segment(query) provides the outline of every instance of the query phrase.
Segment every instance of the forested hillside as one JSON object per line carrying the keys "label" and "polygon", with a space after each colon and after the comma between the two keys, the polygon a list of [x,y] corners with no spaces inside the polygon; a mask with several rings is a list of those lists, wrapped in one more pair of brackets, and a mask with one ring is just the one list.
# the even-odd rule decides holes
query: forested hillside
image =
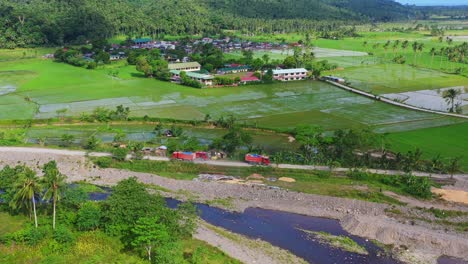
{"label": "forested hillside", "polygon": [[216,33],[223,29],[234,29],[252,32],[284,32],[314,30],[336,30],[339,26],[368,21],[386,21],[406,18],[411,16],[412,10],[391,0],[176,0],[39,0],[0,0],[0,48],[8,48],[43,45],[54,45],[68,43],[82,43],[87,40],[104,37],[110,37],[116,34],[124,34],[133,36],[171,34],[170,35]]}
{"label": "forested hillside", "polygon": [[409,9],[391,0],[252,0],[206,0],[209,6],[217,10],[222,10],[228,13],[251,18],[260,18],[275,19],[279,18],[288,19],[293,19],[298,18],[304,19],[349,20],[364,20],[368,19],[384,21],[407,18],[411,13]]}

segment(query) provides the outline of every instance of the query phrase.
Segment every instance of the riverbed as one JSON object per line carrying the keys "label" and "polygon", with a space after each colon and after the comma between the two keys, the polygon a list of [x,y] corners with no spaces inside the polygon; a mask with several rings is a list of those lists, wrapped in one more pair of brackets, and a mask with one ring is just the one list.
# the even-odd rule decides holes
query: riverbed
{"label": "riverbed", "polygon": [[[370,241],[356,236],[351,235],[343,229],[337,220],[317,217],[306,216],[292,213],[256,208],[248,208],[243,213],[235,212],[231,212],[204,204],[196,203],[197,209],[201,212],[200,218],[209,223],[215,226],[221,227],[235,233],[244,235],[252,239],[260,239],[280,248],[285,249],[311,263],[329,264],[338,263],[354,264],[371,263],[392,264],[400,262],[385,254],[383,250]],[[346,236],[352,239],[360,245],[366,248],[369,254],[365,255],[355,253],[347,252],[338,248],[331,247],[303,231],[324,232],[337,236]],[[108,192],[90,193],[90,199],[98,201],[108,199],[110,189],[103,187]],[[169,207],[174,208],[181,202],[171,198],[167,198],[166,201]]]}

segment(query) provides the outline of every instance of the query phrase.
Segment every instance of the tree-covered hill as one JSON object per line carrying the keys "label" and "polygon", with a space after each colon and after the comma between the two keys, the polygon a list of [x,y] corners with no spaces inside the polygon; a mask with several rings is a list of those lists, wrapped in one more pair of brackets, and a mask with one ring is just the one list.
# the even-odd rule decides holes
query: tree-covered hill
{"label": "tree-covered hill", "polygon": [[332,31],[343,25],[371,21],[384,21],[404,19],[413,16],[413,8],[407,7],[390,0],[0,0],[0,48],[8,48],[43,45],[58,45],[66,43],[83,43],[88,40],[122,34],[133,36],[169,34],[173,35],[188,34],[208,34],[217,33],[224,29],[234,29],[255,32]]}
{"label": "tree-covered hill", "polygon": [[215,10],[221,10],[227,13],[245,17],[275,19],[279,18],[286,19],[293,19],[298,18],[305,19],[348,20],[363,20],[367,19],[384,21],[407,18],[411,12],[408,8],[392,0],[205,0],[209,7]]}

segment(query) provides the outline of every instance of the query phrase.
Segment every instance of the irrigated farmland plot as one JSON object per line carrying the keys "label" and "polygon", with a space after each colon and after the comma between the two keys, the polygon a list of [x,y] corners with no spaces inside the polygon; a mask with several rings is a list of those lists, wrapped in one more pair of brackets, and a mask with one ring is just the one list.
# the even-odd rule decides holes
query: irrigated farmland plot
{"label": "irrigated farmland plot", "polygon": [[351,67],[341,71],[335,71],[331,74],[338,76],[343,77],[350,82],[352,86],[362,90],[376,94],[396,93],[420,90],[429,90],[449,87],[462,86],[468,86],[468,78],[456,75],[442,73],[434,70],[417,68],[406,65],[394,64],[380,64],[376,65],[368,65],[360,67]]}
{"label": "irrigated farmland plot", "polygon": [[[334,49],[326,48],[315,47],[311,50],[316,58],[325,58],[330,57],[328,58],[339,57],[360,57],[365,56],[368,54],[365,52],[356,51],[348,50]],[[262,58],[262,56],[267,55],[272,59],[277,60],[275,59],[282,60],[288,56],[293,55],[294,51],[291,49],[273,49],[269,50],[260,50],[254,51],[254,58]],[[238,58],[243,56],[240,51],[234,51],[226,54],[226,56],[234,58]]]}
{"label": "irrigated farmland plot", "polygon": [[77,116],[84,112],[91,112],[97,107],[115,108],[118,104],[130,107],[132,116],[142,116],[147,115],[153,117],[183,119],[187,120],[202,119],[209,113],[214,119],[222,116],[233,115],[240,121],[266,128],[291,129],[300,124],[313,124],[320,125],[327,129],[333,129],[366,126],[375,126],[381,131],[397,131],[462,122],[462,120],[442,118],[436,115],[402,109],[353,94],[322,82],[310,81],[209,89],[196,89],[140,77],[132,65],[120,68],[118,78],[111,78],[105,69],[88,70],[46,60],[32,59],[20,64],[0,64],[0,72],[7,69],[10,74],[18,72],[29,72],[32,77],[26,81],[12,81],[11,85],[15,85],[16,91],[0,97],[0,106],[6,109],[0,117],[4,119],[54,118],[60,110],[67,109],[66,115]]}
{"label": "irrigated farmland plot", "polygon": [[468,170],[468,158],[466,155],[466,149],[468,145],[468,139],[467,135],[468,127],[468,122],[456,125],[433,128],[416,130],[397,133],[393,133],[388,136],[391,143],[391,148],[396,151],[406,152],[418,148],[422,149],[424,158],[432,158],[439,154],[443,157],[462,157],[462,162],[463,170]]}

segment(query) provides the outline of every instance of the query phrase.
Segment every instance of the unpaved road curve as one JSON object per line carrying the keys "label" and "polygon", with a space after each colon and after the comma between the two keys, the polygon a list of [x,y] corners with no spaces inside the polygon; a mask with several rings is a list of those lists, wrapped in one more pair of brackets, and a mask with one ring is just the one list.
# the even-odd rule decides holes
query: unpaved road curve
{"label": "unpaved road curve", "polygon": [[[39,154],[52,154],[72,156],[81,156],[102,157],[111,156],[111,153],[93,152],[88,152],[77,150],[56,149],[28,147],[0,147],[0,153],[13,152],[25,152]],[[241,167],[251,167],[252,165],[242,162],[230,161],[196,160],[195,163],[202,164],[206,164],[216,166]],[[283,164],[273,164],[270,166],[286,169],[311,170],[317,170],[326,171],[330,168],[326,166],[304,165]],[[442,174],[419,172],[412,172],[412,175],[445,179],[450,177],[450,175]],[[373,169],[367,169],[368,172],[372,173],[388,175],[392,175],[405,174],[401,171]],[[455,174],[454,178],[462,181],[466,181],[466,186],[468,189],[468,174]],[[145,156],[144,159],[158,161],[170,161],[170,159],[165,157]],[[333,171],[338,172],[345,172],[350,170],[350,168],[334,168]],[[131,158],[130,154],[127,158]]]}

